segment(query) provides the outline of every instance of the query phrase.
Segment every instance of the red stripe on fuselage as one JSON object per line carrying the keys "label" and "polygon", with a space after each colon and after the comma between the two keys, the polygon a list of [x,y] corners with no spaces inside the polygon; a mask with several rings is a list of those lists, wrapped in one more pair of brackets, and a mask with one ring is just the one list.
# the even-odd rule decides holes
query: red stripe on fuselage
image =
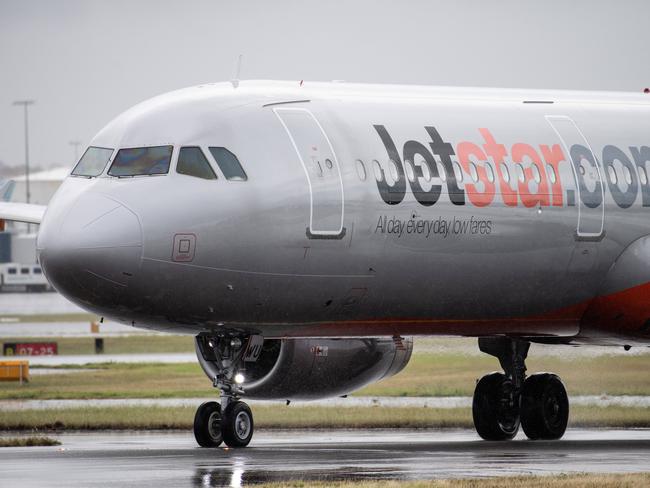
{"label": "red stripe on fuselage", "polygon": [[646,324],[650,319],[650,283],[646,283],[609,295],[596,297],[591,303],[582,320],[583,329],[588,330],[592,329],[612,335],[626,337],[646,337],[650,342],[650,328]]}
{"label": "red stripe on fuselage", "polygon": [[295,337],[332,336],[341,337],[412,335],[439,335],[474,336],[498,335],[502,334],[524,336],[548,336],[571,337],[581,335],[589,336],[591,331],[615,337],[646,338],[650,339],[650,330],[644,331],[644,325],[650,317],[650,282],[605,296],[600,296],[588,301],[549,312],[532,316],[479,319],[393,318],[341,321],[298,327],[288,336]]}

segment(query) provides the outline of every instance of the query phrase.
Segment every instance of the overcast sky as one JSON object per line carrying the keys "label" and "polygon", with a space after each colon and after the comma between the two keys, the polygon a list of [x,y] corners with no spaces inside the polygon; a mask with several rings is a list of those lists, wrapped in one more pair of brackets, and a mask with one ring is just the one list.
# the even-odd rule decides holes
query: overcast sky
{"label": "overcast sky", "polygon": [[0,160],[13,166],[24,162],[22,110],[11,105],[13,100],[27,98],[37,100],[30,112],[32,162],[41,166],[72,165],[74,152],[68,141],[78,139],[87,144],[96,132],[115,116],[137,102],[163,92],[204,82],[228,80],[233,76],[238,55],[244,54],[241,78],[329,80],[336,79],[363,82],[639,91],[650,84],[650,1],[523,1],[453,0],[443,1],[327,0],[191,1],[131,0],[0,0]]}

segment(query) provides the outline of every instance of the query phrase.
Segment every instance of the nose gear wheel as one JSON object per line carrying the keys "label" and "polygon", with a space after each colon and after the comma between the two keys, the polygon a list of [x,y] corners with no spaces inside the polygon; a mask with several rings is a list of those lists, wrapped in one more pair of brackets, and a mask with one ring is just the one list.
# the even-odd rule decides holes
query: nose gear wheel
{"label": "nose gear wheel", "polygon": [[244,447],[249,444],[253,436],[254,424],[252,412],[247,404],[239,400],[239,396],[244,393],[242,387],[235,381],[235,377],[244,370],[244,354],[246,350],[248,337],[228,336],[215,337],[197,336],[195,340],[197,356],[201,365],[213,380],[213,385],[220,390],[220,402],[206,402],[199,407],[196,413],[194,421],[194,434],[198,444],[202,447],[217,447],[223,443],[230,447]]}

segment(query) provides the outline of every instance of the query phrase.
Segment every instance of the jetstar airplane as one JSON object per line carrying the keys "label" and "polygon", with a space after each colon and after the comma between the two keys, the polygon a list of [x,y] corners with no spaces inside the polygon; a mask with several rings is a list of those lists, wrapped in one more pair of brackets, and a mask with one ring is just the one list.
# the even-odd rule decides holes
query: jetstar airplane
{"label": "jetstar airplane", "polygon": [[504,371],[485,375],[475,387],[472,416],[479,436],[492,440],[513,438],[521,425],[531,439],[558,439],[565,431],[570,406],[565,388],[556,374],[526,375],[525,360],[531,343],[623,345],[650,345],[650,181],[650,100],[649,95],[320,83],[244,82],[203,85],[159,96],[129,109],[100,131],[47,207],[0,202],[0,217],[40,224],[36,251],[48,280],[62,295],[93,313],[136,327],[195,335],[198,361],[220,394],[220,402],[205,402],[196,413],[193,431],[200,446],[246,446],[253,435],[253,415],[241,398],[310,399],[342,395],[399,372],[410,359],[413,336],[449,335],[477,337],[480,350],[498,358]]}

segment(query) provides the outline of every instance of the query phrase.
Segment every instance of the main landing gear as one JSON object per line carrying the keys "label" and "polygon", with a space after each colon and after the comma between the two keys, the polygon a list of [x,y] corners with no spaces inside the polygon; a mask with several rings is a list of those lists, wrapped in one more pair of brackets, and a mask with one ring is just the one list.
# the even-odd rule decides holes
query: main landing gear
{"label": "main landing gear", "polygon": [[240,385],[244,379],[241,373],[244,354],[247,348],[239,337],[224,337],[214,338],[197,336],[196,341],[197,356],[202,367],[213,380],[213,385],[220,389],[220,402],[212,401],[203,403],[198,409],[195,415],[193,427],[195,439],[201,447],[217,447],[223,443],[230,447],[244,447],[248,445],[253,435],[254,425],[252,412],[247,404],[238,399],[243,392]]}
{"label": "main landing gear", "polygon": [[557,375],[549,373],[539,373],[526,377],[525,361],[530,345],[527,341],[502,337],[496,338],[479,338],[479,347],[481,351],[498,358],[504,372],[496,372],[485,375],[478,382],[475,389],[472,409],[475,428],[480,437],[486,440],[506,440],[514,438],[521,424],[526,435],[531,439],[558,439],[562,437],[567,427],[569,408],[568,398],[564,385]]}

